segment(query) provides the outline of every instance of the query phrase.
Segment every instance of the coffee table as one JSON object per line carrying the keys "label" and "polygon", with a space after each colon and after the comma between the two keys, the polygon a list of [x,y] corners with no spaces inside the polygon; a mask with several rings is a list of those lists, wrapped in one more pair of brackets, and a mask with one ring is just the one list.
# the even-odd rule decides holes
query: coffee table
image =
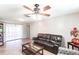
{"label": "coffee table", "polygon": [[34,44],[32,45],[29,44],[31,43],[26,43],[22,45],[22,52],[28,55],[43,55],[43,50],[45,48]]}

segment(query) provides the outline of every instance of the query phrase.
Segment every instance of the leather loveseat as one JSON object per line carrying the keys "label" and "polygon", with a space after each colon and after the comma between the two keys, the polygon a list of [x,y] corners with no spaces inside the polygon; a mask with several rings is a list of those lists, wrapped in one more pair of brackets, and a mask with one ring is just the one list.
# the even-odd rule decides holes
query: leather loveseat
{"label": "leather loveseat", "polygon": [[62,40],[62,36],[60,35],[48,34],[40,33],[39,32],[37,37],[33,37],[34,43],[38,44],[44,47],[44,49],[45,49],[55,54],[59,53],[58,52],[58,48],[61,47]]}

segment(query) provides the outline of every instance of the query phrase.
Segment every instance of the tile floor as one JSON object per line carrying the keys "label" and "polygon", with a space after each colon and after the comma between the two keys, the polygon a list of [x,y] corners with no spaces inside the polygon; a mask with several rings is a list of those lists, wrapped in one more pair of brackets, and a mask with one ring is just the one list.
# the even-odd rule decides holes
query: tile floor
{"label": "tile floor", "polygon": [[[23,54],[22,53],[22,44],[28,42],[30,40],[25,39],[21,40],[21,39],[17,40],[11,41],[6,42],[4,46],[0,47],[0,55],[25,55]],[[44,55],[53,55],[53,54],[45,50],[44,51]]]}

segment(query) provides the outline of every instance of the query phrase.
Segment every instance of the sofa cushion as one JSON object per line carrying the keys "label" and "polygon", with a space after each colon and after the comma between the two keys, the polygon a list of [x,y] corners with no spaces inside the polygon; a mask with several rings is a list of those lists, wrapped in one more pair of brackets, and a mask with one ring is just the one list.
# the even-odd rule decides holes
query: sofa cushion
{"label": "sofa cushion", "polygon": [[57,42],[61,42],[62,41],[62,37],[61,36],[57,36],[56,39]]}
{"label": "sofa cushion", "polygon": [[45,42],[47,43],[45,45],[52,47],[54,46],[54,43]]}
{"label": "sofa cushion", "polygon": [[44,34],[39,33],[38,36],[38,38],[43,38],[43,36]]}
{"label": "sofa cushion", "polygon": [[42,40],[37,40],[33,41],[36,42],[49,46],[53,47],[54,45],[54,43],[49,42]]}
{"label": "sofa cushion", "polygon": [[43,40],[49,41],[50,37],[50,34],[43,34],[39,33],[38,35],[38,39]]}
{"label": "sofa cushion", "polygon": [[51,40],[55,41],[56,37],[55,35],[51,35]]}
{"label": "sofa cushion", "polygon": [[50,34],[44,34],[44,38],[49,39],[50,39]]}
{"label": "sofa cushion", "polygon": [[44,39],[40,37],[39,36],[38,40],[46,40]]}
{"label": "sofa cushion", "polygon": [[56,42],[56,45],[61,46],[61,42]]}
{"label": "sofa cushion", "polygon": [[50,37],[50,35],[48,34],[44,34],[43,37],[46,41],[49,41]]}
{"label": "sofa cushion", "polygon": [[60,35],[51,35],[51,40],[56,41],[62,41],[62,36]]}
{"label": "sofa cushion", "polygon": [[56,44],[56,42],[52,40],[50,41],[49,42],[49,43]]}

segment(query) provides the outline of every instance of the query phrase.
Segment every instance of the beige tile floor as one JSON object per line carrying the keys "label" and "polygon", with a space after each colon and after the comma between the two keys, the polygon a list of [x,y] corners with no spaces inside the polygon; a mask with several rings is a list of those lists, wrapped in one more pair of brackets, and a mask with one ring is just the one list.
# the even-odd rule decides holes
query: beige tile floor
{"label": "beige tile floor", "polygon": [[[4,46],[0,47],[0,55],[23,55],[21,51],[22,51],[22,44],[28,42],[30,40],[24,40],[26,39],[20,40],[22,39],[18,40],[6,42]],[[45,50],[44,51],[44,55],[53,55],[53,54]]]}

